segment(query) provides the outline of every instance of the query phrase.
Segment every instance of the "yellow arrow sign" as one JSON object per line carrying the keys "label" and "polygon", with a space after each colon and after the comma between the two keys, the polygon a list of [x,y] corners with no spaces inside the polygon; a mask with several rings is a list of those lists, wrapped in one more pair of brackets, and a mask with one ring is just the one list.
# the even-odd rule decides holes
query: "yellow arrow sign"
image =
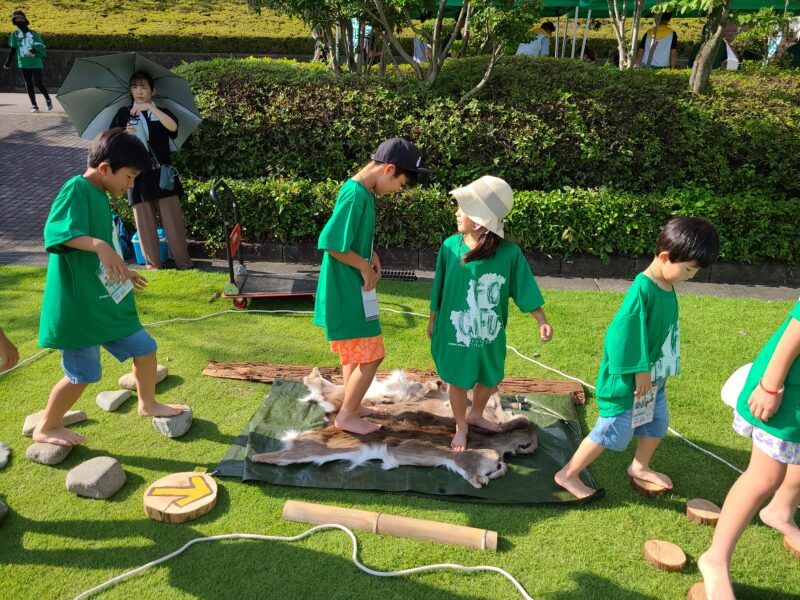
{"label": "yellow arrow sign", "polygon": [[148,495],[153,496],[177,496],[181,498],[174,502],[178,507],[184,507],[192,503],[213,493],[206,481],[204,476],[200,475],[190,477],[188,486],[180,487],[175,486],[153,487]]}

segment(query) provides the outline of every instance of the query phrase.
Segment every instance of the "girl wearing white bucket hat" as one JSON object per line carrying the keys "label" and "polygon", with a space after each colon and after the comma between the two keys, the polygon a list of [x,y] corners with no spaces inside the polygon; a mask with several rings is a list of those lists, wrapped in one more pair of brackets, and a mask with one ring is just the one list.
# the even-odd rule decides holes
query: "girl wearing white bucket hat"
{"label": "girl wearing white bucket hat", "polygon": [[[500,178],[485,176],[470,184],[450,192],[458,202],[457,219],[458,233],[445,240],[438,253],[436,272],[431,298],[428,336],[431,340],[431,350],[439,376],[450,386],[450,399],[456,423],[456,433],[450,445],[456,451],[466,450],[469,426],[496,432],[502,430],[500,425],[485,418],[483,413],[489,399],[504,376],[504,369],[509,298],[513,298],[520,310],[531,314],[538,323],[540,340],[547,342],[552,338],[552,329],[542,308],[544,301],[530,268],[520,248],[504,238],[503,220],[513,205],[513,194],[509,185]],[[472,389],[472,407],[467,414],[467,392]]]}

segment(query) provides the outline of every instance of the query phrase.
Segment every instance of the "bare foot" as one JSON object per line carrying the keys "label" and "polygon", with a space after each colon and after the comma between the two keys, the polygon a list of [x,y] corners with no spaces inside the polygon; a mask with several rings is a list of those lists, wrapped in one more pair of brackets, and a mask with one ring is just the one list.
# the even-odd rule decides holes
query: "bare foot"
{"label": "bare foot", "polygon": [[386,414],[386,410],[384,408],[375,406],[369,406],[361,405],[357,413],[359,417],[363,417],[373,415],[379,415]]}
{"label": "bare foot", "polygon": [[503,430],[502,426],[487,419],[481,415],[473,416],[472,414],[468,414],[466,418],[467,421],[470,426],[476,426],[489,431],[497,433]]}
{"label": "bare foot", "polygon": [[566,466],[555,474],[554,479],[556,483],[578,499],[583,499],[591,496],[595,494],[597,491],[582,482],[579,477],[567,477],[566,472]]}
{"label": "bare foot", "polygon": [[451,442],[450,446],[452,450],[458,452],[464,452],[467,448],[467,442],[468,428],[461,428],[457,427],[457,431]]}
{"label": "bare foot", "polygon": [[35,428],[32,434],[32,438],[34,442],[45,443],[66,446],[72,446],[80,444],[85,441],[85,437],[68,429],[64,425],[50,430],[42,430]]}
{"label": "bare foot", "polygon": [[673,484],[671,480],[667,475],[654,471],[651,469],[646,469],[630,465],[627,470],[628,475],[635,478],[655,484],[667,489],[673,489]]}
{"label": "bare foot", "polygon": [[800,530],[793,520],[790,520],[769,510],[769,505],[760,511],[759,516],[760,520],[766,525],[776,530],[800,546]]}
{"label": "bare foot", "polygon": [[698,558],[697,563],[704,581],[707,600],[735,600],[729,570],[729,566],[723,561],[716,561],[705,553]]}
{"label": "bare foot", "polygon": [[336,417],[333,424],[339,429],[358,435],[364,435],[375,432],[381,428],[381,426],[361,418],[358,416],[348,415],[344,415],[340,412]]}
{"label": "bare foot", "polygon": [[138,408],[138,412],[139,416],[158,417],[165,417],[176,416],[182,413],[184,409],[184,405],[174,404],[166,404],[154,403],[154,404],[146,407],[140,404]]}

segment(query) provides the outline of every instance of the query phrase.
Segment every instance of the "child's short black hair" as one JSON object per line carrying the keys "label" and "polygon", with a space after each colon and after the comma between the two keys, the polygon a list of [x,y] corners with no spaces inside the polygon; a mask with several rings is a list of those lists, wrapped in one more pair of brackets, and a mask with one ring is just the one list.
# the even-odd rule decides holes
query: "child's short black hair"
{"label": "child's short black hair", "polygon": [[127,133],[125,129],[120,127],[106,130],[99,134],[93,142],[89,150],[87,163],[89,168],[96,168],[103,162],[107,161],[113,172],[125,167],[136,169],[140,172],[148,171],[152,164],[148,150],[140,140],[134,135]]}
{"label": "child's short black hair", "polygon": [[419,173],[415,171],[410,171],[403,168],[393,163],[387,163],[380,161],[372,160],[371,162],[378,164],[392,164],[395,168],[393,177],[396,178],[405,175],[407,182],[407,187],[411,187],[417,185],[418,181]]}
{"label": "child's short black hair", "polygon": [[555,26],[552,22],[548,21],[541,24],[540,28],[547,32],[552,34],[556,30]]}
{"label": "child's short black hair", "polygon": [[133,86],[135,83],[146,82],[149,86],[151,90],[155,89],[153,77],[145,71],[135,71],[131,76],[129,80],[129,86]]}
{"label": "child's short black hair", "polygon": [[656,255],[667,250],[670,262],[696,262],[699,266],[704,268],[710,266],[718,258],[720,242],[718,234],[713,224],[704,218],[696,217],[678,217],[669,221],[659,235],[656,247]]}

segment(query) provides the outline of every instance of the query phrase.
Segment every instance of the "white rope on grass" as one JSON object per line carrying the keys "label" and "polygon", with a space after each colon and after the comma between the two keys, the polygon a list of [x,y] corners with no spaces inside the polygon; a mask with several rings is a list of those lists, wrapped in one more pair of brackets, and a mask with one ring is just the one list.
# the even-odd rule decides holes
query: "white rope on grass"
{"label": "white rope on grass", "polygon": [[428,571],[446,569],[467,572],[489,571],[499,573],[510,581],[525,600],[534,600],[513,576],[503,569],[495,566],[466,566],[448,563],[427,565],[396,571],[382,571],[371,569],[358,560],[358,542],[352,530],[339,524],[321,524],[294,536],[280,536],[237,533],[194,538],[175,551],[132,570],[110,579],[78,595],[74,600],[82,600],[121,581],[168,560],[180,554],[193,545],[201,542],[231,539],[247,539],[256,540],[293,542],[301,540],[317,532],[327,529],[337,529],[343,531],[351,538],[352,544],[351,560],[359,569],[368,574],[380,577],[395,577]]}

